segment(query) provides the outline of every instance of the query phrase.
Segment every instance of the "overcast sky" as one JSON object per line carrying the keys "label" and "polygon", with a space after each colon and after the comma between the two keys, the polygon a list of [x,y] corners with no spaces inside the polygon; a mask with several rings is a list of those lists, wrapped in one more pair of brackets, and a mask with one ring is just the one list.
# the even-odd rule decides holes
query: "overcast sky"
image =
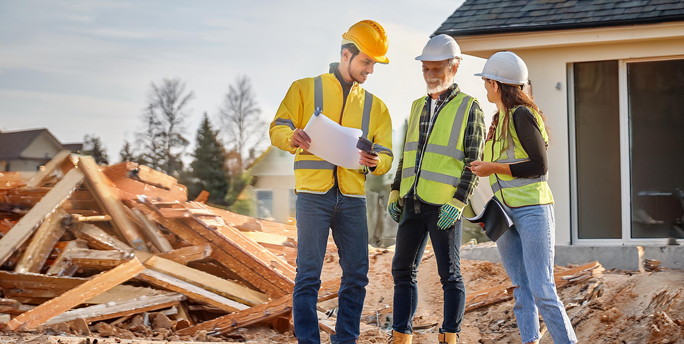
{"label": "overcast sky", "polygon": [[[124,139],[133,141],[135,132],[142,128],[140,116],[145,107],[151,81],[158,83],[164,78],[181,78],[196,95],[186,122],[186,136],[193,144],[202,114],[206,111],[214,121],[228,88],[238,75],[247,75],[251,80],[265,121],[270,121],[293,80],[327,73],[329,63],[338,60],[341,35],[354,23],[363,19],[374,19],[386,28],[389,39],[389,65],[378,65],[364,87],[384,101],[389,108],[395,129],[399,129],[409,114],[411,101],[426,93],[419,62],[414,60],[431,35],[463,1],[415,1],[411,0],[375,1],[271,1],[90,1],[83,0],[61,1],[0,1],[0,131],[46,127],[62,142],[81,142],[85,134],[95,134],[102,138],[113,161],[118,161],[118,154]],[[486,102],[482,81],[472,74],[481,70],[484,60],[466,55],[456,78],[463,91],[478,98],[489,115],[495,107]]]}

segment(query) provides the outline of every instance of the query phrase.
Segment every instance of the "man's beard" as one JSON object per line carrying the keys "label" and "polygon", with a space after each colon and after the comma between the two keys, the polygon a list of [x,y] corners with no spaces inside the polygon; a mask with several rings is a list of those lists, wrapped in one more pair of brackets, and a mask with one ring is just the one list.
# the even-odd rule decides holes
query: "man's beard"
{"label": "man's beard", "polygon": [[436,86],[430,87],[432,86],[427,85],[427,93],[430,94],[439,94],[448,89],[451,84],[451,83],[446,80],[443,81],[438,78],[433,78],[429,79],[426,79],[427,82],[440,82],[440,84]]}

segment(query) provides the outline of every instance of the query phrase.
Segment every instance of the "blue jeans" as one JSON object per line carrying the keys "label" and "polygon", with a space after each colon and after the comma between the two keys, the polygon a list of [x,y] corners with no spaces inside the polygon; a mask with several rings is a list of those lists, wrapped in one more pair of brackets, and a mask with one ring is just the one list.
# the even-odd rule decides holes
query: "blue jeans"
{"label": "blue jeans", "polygon": [[439,211],[440,206],[428,205],[421,202],[421,210],[419,214],[414,211],[414,202],[412,198],[407,198],[404,205],[404,209],[397,233],[395,252],[392,264],[392,273],[394,281],[393,330],[399,332],[409,334],[413,332],[412,323],[418,303],[418,296],[417,275],[429,234],[434,252],[444,295],[443,314],[443,322],[439,333],[460,333],[465,307],[466,292],[460,268],[460,248],[462,232],[462,223],[460,219],[453,227],[441,231],[437,226]]}
{"label": "blue jeans", "polygon": [[320,343],[320,336],[316,306],[321,282],[320,277],[326,251],[329,233],[331,228],[334,241],[338,249],[339,262],[343,272],[338,297],[339,306],[336,325],[336,335],[331,336],[331,343],[355,343],[360,333],[360,322],[368,281],[367,273],[369,269],[368,250],[368,237],[365,198],[348,197],[341,194],[337,185],[324,194],[299,193],[296,202],[296,213],[298,240],[297,253],[297,270],[293,295],[293,309],[294,331],[299,343]]}
{"label": "blue jeans", "polygon": [[515,303],[514,310],[521,338],[523,343],[532,342],[540,338],[538,314],[541,314],[554,343],[558,344],[573,343],[577,342],[575,334],[562,302],[557,295],[553,272],[554,258],[554,242],[555,222],[553,205],[538,205],[518,208],[504,207],[515,224],[496,242],[504,266],[513,284],[520,286],[514,290]]}

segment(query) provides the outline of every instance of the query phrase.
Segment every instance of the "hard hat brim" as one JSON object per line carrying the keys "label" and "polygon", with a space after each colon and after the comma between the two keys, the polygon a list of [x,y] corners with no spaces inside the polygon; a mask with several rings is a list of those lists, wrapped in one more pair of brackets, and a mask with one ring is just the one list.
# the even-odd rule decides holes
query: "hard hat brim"
{"label": "hard hat brim", "polygon": [[512,85],[520,86],[526,84],[527,80],[523,81],[517,80],[513,80],[500,77],[495,75],[491,75],[484,73],[477,73],[473,75],[483,77],[487,79],[498,81],[505,84]]}
{"label": "hard hat brim", "polygon": [[415,60],[422,61],[440,61],[452,59],[457,58],[461,58],[460,56],[448,55],[428,56],[430,55],[420,55],[415,58]]}

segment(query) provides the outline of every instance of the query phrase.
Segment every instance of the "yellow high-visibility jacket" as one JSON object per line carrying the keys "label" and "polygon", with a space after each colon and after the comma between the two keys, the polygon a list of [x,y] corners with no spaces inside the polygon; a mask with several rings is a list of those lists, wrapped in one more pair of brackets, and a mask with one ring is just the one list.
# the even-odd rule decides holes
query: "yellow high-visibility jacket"
{"label": "yellow high-visibility jacket", "polygon": [[[338,185],[341,193],[348,196],[365,197],[365,170],[353,170],[334,165],[302,149],[291,146],[290,142],[295,128],[304,129],[315,110],[318,103],[324,115],[345,127],[362,129],[367,139],[374,143],[373,150],[379,153],[379,161],[372,173],[378,175],[386,174],[391,167],[393,156],[391,149],[392,145],[392,126],[389,112],[384,102],[363,89],[354,81],[343,109],[343,88],[333,73],[327,73],[317,77],[297,80],[291,85],[276,114],[269,131],[271,143],[280,149],[296,154],[294,166],[297,192],[325,193],[333,187],[335,181],[333,171],[337,171]],[[365,122],[363,114],[368,114]]]}

